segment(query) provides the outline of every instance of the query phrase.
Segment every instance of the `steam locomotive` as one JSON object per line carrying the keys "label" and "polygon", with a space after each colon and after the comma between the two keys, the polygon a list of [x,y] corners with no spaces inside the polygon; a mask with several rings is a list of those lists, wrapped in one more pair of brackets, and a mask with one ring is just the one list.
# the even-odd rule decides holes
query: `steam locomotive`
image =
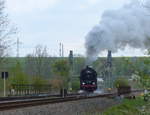
{"label": "steam locomotive", "polygon": [[82,71],[81,69],[80,78],[80,89],[88,92],[92,92],[97,89],[97,72],[92,68],[88,66],[86,66],[86,69],[85,67]]}

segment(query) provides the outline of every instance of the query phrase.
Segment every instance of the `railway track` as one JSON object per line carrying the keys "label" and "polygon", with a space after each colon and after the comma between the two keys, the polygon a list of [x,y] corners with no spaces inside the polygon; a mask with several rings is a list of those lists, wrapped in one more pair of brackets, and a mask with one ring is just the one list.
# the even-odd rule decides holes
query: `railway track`
{"label": "railway track", "polygon": [[[107,98],[112,97],[110,98],[117,96],[117,95],[116,91],[115,93],[109,93],[101,94],[93,96],[80,95],[76,94],[78,95],[71,95],[64,98],[60,97],[49,97],[33,98],[20,99],[14,100],[10,100],[0,101],[0,111],[2,111],[7,110],[20,108],[27,107],[42,105],[49,104],[59,103],[71,101],[74,101],[86,99],[98,98],[102,98],[106,97]],[[143,90],[136,90],[132,91],[133,93],[136,92],[143,92]]]}
{"label": "railway track", "polygon": [[0,103],[2,101],[6,101],[17,100],[30,99],[40,98],[51,97],[60,97],[60,95],[58,94],[54,95],[50,95],[44,94],[46,95],[34,95],[20,96],[16,96],[4,97],[0,97]]}
{"label": "railway track", "polygon": [[[37,95],[32,95],[20,96],[16,96],[4,97],[0,97],[0,102],[3,101],[8,101],[17,100],[30,99],[37,99],[41,98],[52,97],[50,98],[55,97],[61,97],[60,94],[53,94],[55,95],[49,94],[39,94]],[[68,96],[71,96],[78,95],[80,94],[73,93],[72,94],[68,94]]]}

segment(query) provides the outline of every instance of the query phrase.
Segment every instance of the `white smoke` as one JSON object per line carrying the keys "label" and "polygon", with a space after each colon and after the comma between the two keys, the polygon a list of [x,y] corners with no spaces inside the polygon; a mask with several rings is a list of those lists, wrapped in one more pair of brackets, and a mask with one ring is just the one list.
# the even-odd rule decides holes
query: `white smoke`
{"label": "white smoke", "polygon": [[146,0],[142,3],[136,0],[133,1],[125,5],[121,8],[117,10],[105,11],[102,16],[101,19],[100,23],[93,28],[88,34],[86,37],[86,41],[85,45],[87,52],[87,57],[90,57],[91,59],[95,58],[103,51],[107,50],[111,50],[112,52],[116,52],[120,49],[122,50],[127,46],[134,47],[132,48],[146,49],[150,48],[150,4],[149,0]]}

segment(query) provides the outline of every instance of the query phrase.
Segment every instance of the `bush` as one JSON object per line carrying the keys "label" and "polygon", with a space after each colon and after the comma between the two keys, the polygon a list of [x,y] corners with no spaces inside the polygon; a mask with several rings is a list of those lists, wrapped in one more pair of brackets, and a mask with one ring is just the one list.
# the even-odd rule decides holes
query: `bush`
{"label": "bush", "polygon": [[33,77],[32,82],[31,84],[36,85],[43,85],[47,84],[47,81],[41,77]]}
{"label": "bush", "polygon": [[55,75],[53,76],[57,78],[53,78],[56,80],[54,81],[58,82],[57,77],[58,76],[59,80],[59,84],[61,81],[61,84],[60,84],[62,88],[66,88],[67,90],[68,86],[68,83],[69,79],[70,69],[69,64],[67,60],[58,60],[51,66],[53,67],[52,70],[54,74]]}
{"label": "bush", "polygon": [[74,91],[78,91],[80,88],[80,84],[79,80],[77,81],[78,80],[72,82],[72,88]]}
{"label": "bush", "polygon": [[59,90],[62,89],[63,85],[63,81],[61,77],[57,76],[56,76],[52,78],[50,82],[50,84],[51,84],[53,89]]}
{"label": "bush", "polygon": [[41,86],[46,85],[48,84],[46,80],[41,77],[33,77],[31,84],[34,85],[34,89],[36,90],[40,90],[38,91],[43,90],[43,87]]}
{"label": "bush", "polygon": [[125,87],[129,86],[129,83],[127,79],[123,77],[118,77],[114,83],[114,86],[117,88],[121,87]]}

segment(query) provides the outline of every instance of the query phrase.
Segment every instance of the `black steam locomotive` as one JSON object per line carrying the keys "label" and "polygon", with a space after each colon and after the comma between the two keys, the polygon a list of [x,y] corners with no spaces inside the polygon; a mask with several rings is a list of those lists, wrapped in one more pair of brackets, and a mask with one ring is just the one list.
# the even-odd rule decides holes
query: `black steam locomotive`
{"label": "black steam locomotive", "polygon": [[80,89],[85,91],[92,92],[97,89],[97,75],[96,71],[92,68],[88,66],[86,68],[81,71],[80,76]]}

